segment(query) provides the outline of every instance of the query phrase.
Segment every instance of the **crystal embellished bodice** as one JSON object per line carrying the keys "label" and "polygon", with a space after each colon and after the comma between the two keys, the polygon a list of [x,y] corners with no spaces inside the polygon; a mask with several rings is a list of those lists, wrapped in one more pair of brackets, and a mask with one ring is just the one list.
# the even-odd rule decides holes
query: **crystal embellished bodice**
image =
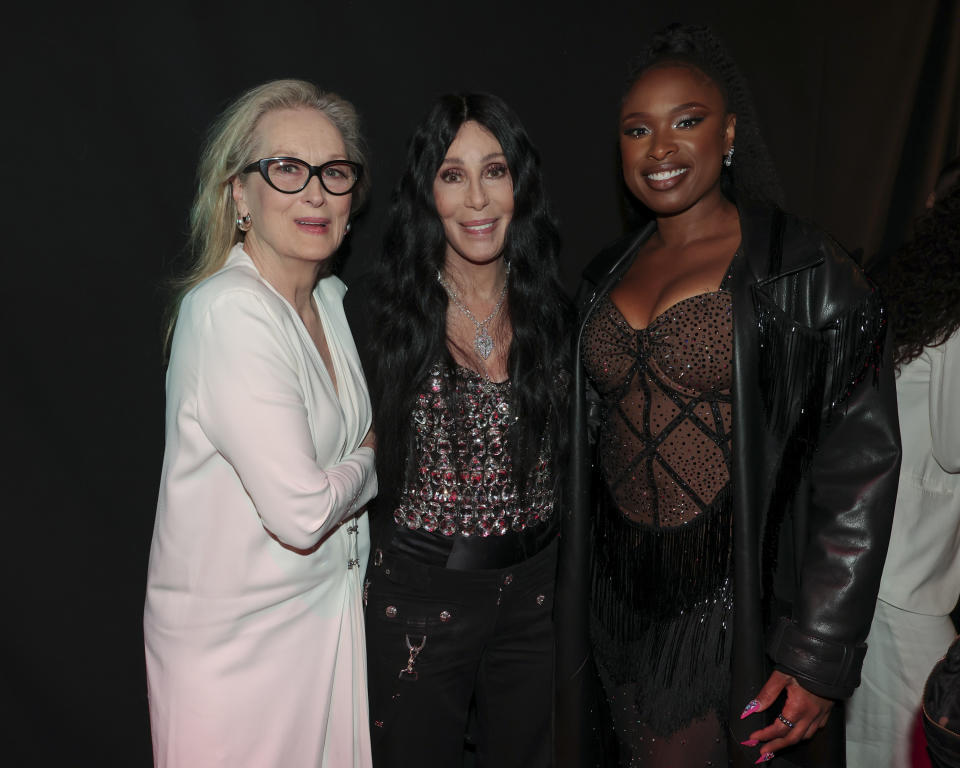
{"label": "crystal embellished bodice", "polygon": [[603,297],[584,332],[584,365],[605,406],[600,448],[600,461],[610,492],[625,516],[633,522],[662,528],[688,524],[706,509],[728,482],[730,453],[732,322],[730,294],[722,290],[685,298],[654,319],[646,329],[636,330],[629,325],[609,296]]}
{"label": "crystal embellished bodice", "polygon": [[594,520],[594,596],[606,627],[624,637],[637,636],[649,622],[683,614],[694,615],[728,590],[732,513],[730,488],[732,317],[731,295],[721,290],[683,299],[652,320],[647,329],[632,328],[608,295],[603,297],[585,326],[583,338],[583,364],[603,402],[598,462],[605,482],[604,510]]}
{"label": "crystal embellished bodice", "polygon": [[525,505],[520,508],[513,476],[508,437],[515,418],[511,411],[511,382],[493,382],[466,368],[449,369],[438,364],[432,367],[417,398],[410,418],[414,433],[414,449],[410,458],[416,470],[409,473],[393,517],[398,526],[445,536],[479,537],[502,536],[511,531],[519,532],[549,522],[553,509],[553,482],[548,440],[544,439],[538,461],[528,481]]}

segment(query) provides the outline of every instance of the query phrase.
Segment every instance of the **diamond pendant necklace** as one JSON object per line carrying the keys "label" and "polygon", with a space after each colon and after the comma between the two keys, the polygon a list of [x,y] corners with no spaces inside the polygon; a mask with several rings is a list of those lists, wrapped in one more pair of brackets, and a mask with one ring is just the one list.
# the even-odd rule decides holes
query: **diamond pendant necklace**
{"label": "diamond pendant necklace", "polygon": [[487,360],[494,349],[494,342],[488,330],[488,326],[499,312],[506,296],[507,282],[510,272],[510,264],[507,262],[504,283],[497,304],[484,321],[478,321],[471,311],[465,306],[452,286],[448,284],[439,269],[437,273],[437,280],[445,290],[460,312],[464,314],[475,326],[474,349],[482,360]]}

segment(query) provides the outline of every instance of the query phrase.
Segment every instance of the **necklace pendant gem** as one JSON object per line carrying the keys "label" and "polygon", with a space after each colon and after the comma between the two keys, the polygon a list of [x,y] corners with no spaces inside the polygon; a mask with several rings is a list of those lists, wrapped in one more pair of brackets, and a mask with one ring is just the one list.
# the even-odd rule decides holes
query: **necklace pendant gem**
{"label": "necklace pendant gem", "polygon": [[474,345],[475,350],[480,357],[484,360],[488,359],[494,347],[493,340],[485,328],[477,329]]}

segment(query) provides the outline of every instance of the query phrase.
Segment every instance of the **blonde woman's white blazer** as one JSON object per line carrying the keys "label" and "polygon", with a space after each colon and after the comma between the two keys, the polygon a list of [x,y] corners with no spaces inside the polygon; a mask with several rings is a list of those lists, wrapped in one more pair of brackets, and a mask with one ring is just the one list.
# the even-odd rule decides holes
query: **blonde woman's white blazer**
{"label": "blonde woman's white blazer", "polygon": [[322,278],[313,294],[323,325],[337,381],[336,389],[298,313],[261,276],[241,245],[236,245],[222,269],[192,290],[182,302],[167,371],[166,446],[149,566],[144,625],[151,725],[156,766],[321,767],[370,766],[362,589],[370,543],[364,507],[377,491],[373,450],[359,447],[371,424],[371,405],[355,346],[341,306],[346,288],[337,277]]}

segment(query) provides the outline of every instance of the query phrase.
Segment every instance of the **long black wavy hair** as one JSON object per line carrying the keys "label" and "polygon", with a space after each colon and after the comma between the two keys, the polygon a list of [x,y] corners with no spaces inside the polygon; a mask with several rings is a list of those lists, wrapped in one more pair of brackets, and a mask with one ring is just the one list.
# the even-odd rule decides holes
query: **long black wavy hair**
{"label": "long black wavy hair", "polygon": [[513,182],[514,212],[506,234],[503,255],[511,265],[505,309],[513,332],[507,363],[516,421],[508,432],[515,483],[522,502],[525,496],[527,481],[538,459],[543,437],[550,440],[557,465],[565,450],[566,381],[570,363],[567,337],[572,320],[572,306],[560,284],[558,273],[559,235],[543,189],[539,155],[514,112],[499,97],[481,92],[441,95],[416,130],[408,145],[406,168],[393,193],[380,259],[375,269],[372,298],[371,391],[373,402],[381,493],[392,503],[407,472],[415,435],[410,422],[414,401],[431,366],[438,363],[452,369],[455,364],[448,347],[446,328],[448,296],[435,275],[443,268],[447,240],[433,197],[434,179],[461,125],[472,120],[487,129],[501,144]]}
{"label": "long black wavy hair", "polygon": [[942,344],[960,328],[960,182],[942,193],[937,193],[933,207],[916,220],[912,238],[900,248],[890,261],[883,273],[877,276],[887,302],[894,338],[894,361],[898,369],[918,357],[924,348]]}
{"label": "long black wavy hair", "polygon": [[[760,131],[757,115],[747,83],[721,40],[708,27],[672,23],[654,34],[638,55],[630,62],[622,99],[647,70],[658,67],[681,66],[692,67],[701,72],[720,89],[727,112],[737,116],[734,146],[735,150],[731,166],[722,166],[721,189],[730,200],[745,197],[782,205],[783,195],[776,170]],[[652,213],[631,195],[624,182],[623,189],[631,217],[639,224],[652,218]]]}

